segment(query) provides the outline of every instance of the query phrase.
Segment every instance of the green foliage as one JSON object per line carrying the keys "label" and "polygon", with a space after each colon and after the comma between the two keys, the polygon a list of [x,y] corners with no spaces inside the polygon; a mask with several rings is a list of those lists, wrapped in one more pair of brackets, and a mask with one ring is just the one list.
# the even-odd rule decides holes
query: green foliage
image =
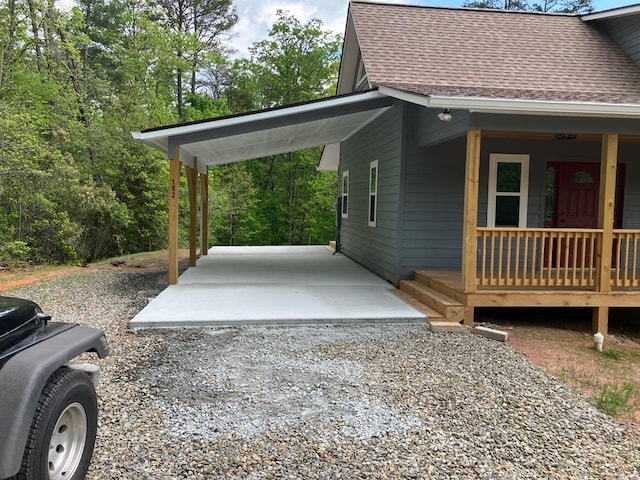
{"label": "green foliage", "polygon": [[193,121],[217,117],[227,115],[231,113],[225,101],[220,99],[215,99],[211,97],[194,93],[188,93],[185,98],[185,121]]}
{"label": "green foliage", "polygon": [[[166,247],[168,163],[165,156],[132,139],[130,131],[187,120],[193,121],[330,95],[336,82],[340,42],[324,30],[317,19],[304,24],[281,11],[267,41],[255,44],[251,59],[231,61],[224,57],[223,39],[238,18],[231,0],[163,0],[159,2],[140,2],[136,0],[78,0],[69,13],[57,10],[55,2],[17,0],[0,3],[0,262],[64,263],[95,260],[106,257]],[[326,243],[334,234],[335,175],[315,172],[320,150],[313,149],[211,170],[211,237],[221,244]],[[180,243],[187,243],[188,200],[184,175],[180,187]]]}
{"label": "green foliage", "polygon": [[27,243],[22,241],[13,241],[0,245],[0,263],[9,265],[10,266],[15,266],[28,263],[28,262],[31,257],[31,250]]}
{"label": "green foliage", "polygon": [[621,351],[617,349],[613,348],[607,348],[602,351],[602,356],[609,359],[617,361],[622,359],[623,355]]}
{"label": "green foliage", "polygon": [[629,400],[635,392],[636,389],[634,385],[630,384],[626,384],[620,387],[605,386],[601,391],[596,400],[596,407],[600,410],[610,415],[615,416],[622,410],[628,407]]}
{"label": "green foliage", "polygon": [[246,170],[245,166],[241,164],[233,164],[211,169],[210,174],[210,193],[209,197],[210,225],[211,238],[215,244],[224,245],[242,245],[253,244],[259,241],[257,234],[260,228],[256,216],[256,206],[257,202],[256,191],[252,184],[252,177]]}

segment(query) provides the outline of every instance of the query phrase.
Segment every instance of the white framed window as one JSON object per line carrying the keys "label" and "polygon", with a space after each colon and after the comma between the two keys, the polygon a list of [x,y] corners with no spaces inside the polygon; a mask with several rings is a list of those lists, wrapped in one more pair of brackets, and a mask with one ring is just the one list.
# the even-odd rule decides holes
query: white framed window
{"label": "white framed window", "polygon": [[489,168],[488,202],[487,209],[487,227],[510,227],[527,228],[527,212],[529,176],[529,155],[523,154],[491,154]]}
{"label": "white framed window", "polygon": [[341,218],[348,218],[349,188],[349,171],[347,170],[342,173],[341,199]]}
{"label": "white framed window", "polygon": [[372,227],[376,227],[377,213],[377,203],[378,181],[378,160],[370,162],[369,194],[368,221],[368,226]]}

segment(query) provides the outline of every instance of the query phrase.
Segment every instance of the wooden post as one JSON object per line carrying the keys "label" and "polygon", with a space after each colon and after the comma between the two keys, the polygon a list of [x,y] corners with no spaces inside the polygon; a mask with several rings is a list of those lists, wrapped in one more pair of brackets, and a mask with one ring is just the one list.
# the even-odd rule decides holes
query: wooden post
{"label": "wooden post", "polygon": [[[477,225],[479,181],[481,134],[481,130],[468,130],[467,135],[466,160],[464,194],[462,262],[462,281],[465,294],[476,292],[477,262]],[[474,307],[465,305],[464,325],[473,325]]]}
{"label": "wooden post", "polygon": [[[602,230],[602,239],[597,249],[597,280],[596,287],[598,292],[605,294],[611,293],[611,267],[613,251],[613,232],[617,165],[618,145],[618,134],[603,134],[602,141],[598,218],[598,228]],[[594,308],[592,327],[594,333],[599,332],[606,336],[608,329],[608,321],[609,307],[599,306]]]}
{"label": "wooden post", "polygon": [[613,244],[613,232],[615,197],[618,144],[618,134],[608,134],[602,136],[602,148],[598,216],[598,229],[602,229],[602,240],[598,246],[597,256],[598,260],[597,281],[597,291],[608,294],[611,290],[611,268]]}
{"label": "wooden post", "polygon": [[201,243],[200,250],[200,255],[208,255],[208,229],[209,225],[208,220],[209,220],[208,207],[208,171],[200,174],[201,209],[201,235],[200,239]]}
{"label": "wooden post", "polygon": [[608,322],[609,306],[601,306],[593,308],[592,321],[592,333],[600,332],[603,336],[607,336],[608,332]]}
{"label": "wooden post", "polygon": [[189,262],[189,266],[192,267],[196,266],[197,254],[196,245],[197,247],[197,175],[198,173],[195,167],[185,166],[188,188],[190,220],[189,229],[189,247],[190,251]]}
{"label": "wooden post", "polygon": [[180,155],[180,151],[179,147],[175,147],[174,152],[174,158],[170,160],[169,190],[168,219],[168,270],[169,284],[178,284],[178,206],[181,168]]}

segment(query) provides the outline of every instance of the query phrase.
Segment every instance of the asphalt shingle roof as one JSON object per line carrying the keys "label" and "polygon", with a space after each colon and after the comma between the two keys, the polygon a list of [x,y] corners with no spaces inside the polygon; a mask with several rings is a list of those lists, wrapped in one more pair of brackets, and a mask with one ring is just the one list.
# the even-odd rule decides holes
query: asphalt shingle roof
{"label": "asphalt shingle roof", "polygon": [[429,95],[640,104],[640,70],[622,50],[604,33],[574,15],[445,8],[382,4],[353,1],[351,11],[367,74],[371,83]]}

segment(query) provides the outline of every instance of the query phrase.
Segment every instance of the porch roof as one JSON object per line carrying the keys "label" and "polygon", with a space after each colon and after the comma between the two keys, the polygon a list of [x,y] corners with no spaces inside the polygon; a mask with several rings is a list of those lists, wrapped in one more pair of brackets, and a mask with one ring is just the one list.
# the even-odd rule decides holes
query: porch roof
{"label": "porch roof", "polygon": [[[330,154],[335,152],[335,145],[347,139],[366,124],[391,107],[394,99],[375,90],[361,92],[257,111],[187,123],[148,129],[132,133],[133,137],[162,151],[173,159],[175,147],[180,148],[180,161],[204,173],[207,166],[225,164],[318,146],[334,145],[326,151]],[[324,162],[325,169],[333,169],[336,156],[332,155],[332,159]]]}

